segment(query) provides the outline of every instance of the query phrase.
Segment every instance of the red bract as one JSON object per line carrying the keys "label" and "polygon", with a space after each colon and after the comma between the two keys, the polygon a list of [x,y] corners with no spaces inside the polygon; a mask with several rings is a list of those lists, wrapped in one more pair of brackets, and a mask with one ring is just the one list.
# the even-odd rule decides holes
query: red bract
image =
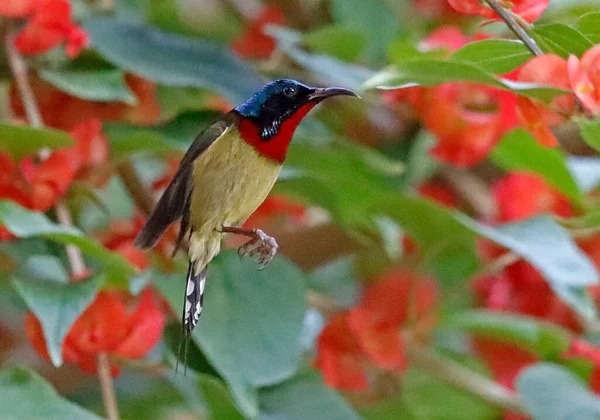
{"label": "red bract", "polygon": [[[132,359],[138,359],[144,357],[156,344],[161,336],[165,321],[164,316],[158,308],[156,298],[150,289],[146,289],[141,295],[133,311],[128,311],[129,298],[121,293],[104,291],[99,293],[94,301],[76,321],[69,331],[63,345],[63,358],[65,362],[78,364],[82,370],[92,373],[97,371],[96,359],[99,352],[105,352],[110,355]],[[47,349],[40,322],[33,313],[28,313],[25,320],[25,329],[29,340],[38,354],[45,359],[49,360]],[[112,370],[113,375],[118,375],[118,368],[113,365]]]}
{"label": "red bract", "polygon": [[349,327],[363,349],[375,364],[384,368],[401,372],[406,366],[401,330],[408,317],[409,312],[414,316],[413,320],[416,333],[423,333],[433,326],[435,319],[435,313],[431,309],[437,298],[437,289],[435,283],[430,279],[402,269],[392,272],[368,285],[358,306],[351,310],[348,320]]}
{"label": "red bract", "polygon": [[500,222],[516,222],[542,213],[549,212],[562,217],[569,217],[574,213],[571,205],[566,197],[548,185],[542,178],[537,175],[523,172],[515,172],[509,174],[495,182],[492,187],[492,192],[497,204],[497,215],[496,220]]}
{"label": "red bract", "polygon": [[317,342],[317,358],[315,364],[322,372],[325,381],[331,388],[349,390],[366,390],[368,386],[368,380],[366,369],[368,362],[365,355],[348,326],[348,313],[344,312],[336,315],[330,320],[319,336]]}
{"label": "red bract", "polygon": [[568,75],[571,86],[575,94],[584,106],[595,114],[600,115],[600,45],[596,45],[584,53],[580,61],[576,56],[571,55],[568,60]]}
{"label": "red bract", "polygon": [[80,28],[72,21],[71,12],[71,4],[66,0],[46,0],[42,6],[37,10],[30,21],[20,33],[15,40],[15,45],[18,50],[25,54],[35,55],[45,52],[57,46],[62,42],[66,42],[66,52],[69,57],[75,57],[89,42],[88,38],[84,31]]}
{"label": "red bract", "polygon": [[232,48],[237,54],[244,57],[254,59],[265,59],[269,58],[275,49],[276,45],[276,41],[270,36],[264,33],[265,27],[271,24],[281,25],[285,25],[285,19],[280,9],[275,7],[265,7],[260,15],[256,18],[248,23],[244,31],[240,37],[233,41]]}
{"label": "red bract", "polygon": [[[549,0],[513,0],[509,2],[499,2],[502,6],[510,10],[530,23],[534,21],[540,16],[549,5]],[[470,15],[477,15],[496,20],[500,20],[496,13],[486,5],[478,0],[448,0],[449,5],[458,12]]]}

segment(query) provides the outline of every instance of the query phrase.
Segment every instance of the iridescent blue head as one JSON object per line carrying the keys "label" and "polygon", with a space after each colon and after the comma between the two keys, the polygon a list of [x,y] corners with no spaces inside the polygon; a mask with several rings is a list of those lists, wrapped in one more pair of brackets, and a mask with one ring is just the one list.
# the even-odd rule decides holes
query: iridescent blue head
{"label": "iridescent blue head", "polygon": [[265,85],[249,99],[235,108],[235,111],[243,117],[252,121],[259,129],[261,139],[265,141],[275,137],[283,123],[297,112],[300,108],[309,103],[315,104],[328,97],[340,95],[358,96],[354,91],[341,88],[314,88],[291,79],[280,79]]}

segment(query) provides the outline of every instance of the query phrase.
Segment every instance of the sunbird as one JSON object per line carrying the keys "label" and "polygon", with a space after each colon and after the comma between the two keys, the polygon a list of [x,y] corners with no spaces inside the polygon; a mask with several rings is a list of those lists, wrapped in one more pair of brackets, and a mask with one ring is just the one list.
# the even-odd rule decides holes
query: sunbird
{"label": "sunbird", "polygon": [[279,174],[295,130],[301,121],[315,105],[327,98],[342,95],[359,97],[354,91],[338,87],[322,88],[310,87],[292,79],[280,79],[267,84],[260,89],[248,100],[230,111],[198,135],[182,159],[175,176],[162,195],[135,241],[136,246],[146,250],[152,248],[171,224],[181,219],[180,229],[174,252],[179,248],[183,239],[189,234],[189,265],[185,290],[185,300],[182,318],[183,336],[188,338],[197,324],[202,311],[208,264],[220,251],[221,238],[224,233],[243,235],[250,239],[237,250],[240,257],[250,256],[256,259],[262,268],[266,267],[275,256],[278,246],[276,240],[259,229],[247,229],[240,227],[265,199],[271,190]]}

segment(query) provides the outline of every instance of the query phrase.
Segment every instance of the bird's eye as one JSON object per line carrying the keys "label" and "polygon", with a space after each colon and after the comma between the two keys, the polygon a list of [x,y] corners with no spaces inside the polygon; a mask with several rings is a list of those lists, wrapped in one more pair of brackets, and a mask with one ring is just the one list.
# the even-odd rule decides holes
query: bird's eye
{"label": "bird's eye", "polygon": [[286,86],[283,90],[284,95],[289,96],[287,97],[292,97],[296,94],[297,90],[295,87],[291,86]]}

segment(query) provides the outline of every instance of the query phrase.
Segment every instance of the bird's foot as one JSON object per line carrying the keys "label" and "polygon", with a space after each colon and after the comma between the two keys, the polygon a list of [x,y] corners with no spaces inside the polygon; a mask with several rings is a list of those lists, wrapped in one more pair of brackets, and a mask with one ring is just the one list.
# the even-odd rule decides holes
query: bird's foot
{"label": "bird's foot", "polygon": [[277,252],[279,246],[276,240],[259,229],[247,229],[231,227],[223,227],[221,232],[240,234],[251,238],[248,242],[238,248],[238,256],[242,259],[249,256],[255,259],[259,264],[259,270],[265,269],[273,259]]}

